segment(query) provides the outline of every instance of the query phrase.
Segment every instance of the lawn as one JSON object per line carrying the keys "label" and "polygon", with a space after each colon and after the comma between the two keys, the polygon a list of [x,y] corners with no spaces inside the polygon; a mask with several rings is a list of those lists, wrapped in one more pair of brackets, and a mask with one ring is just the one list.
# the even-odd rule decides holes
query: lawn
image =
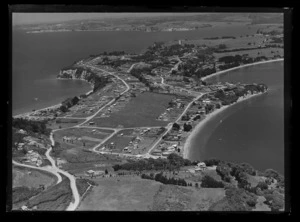
{"label": "lawn", "polygon": [[110,117],[104,118],[96,117],[91,121],[95,122],[95,125],[105,127],[117,127],[121,124],[123,127],[127,127],[160,126],[164,126],[168,124],[168,122],[161,121],[155,120],[159,115],[165,111],[168,106],[168,103],[176,96],[146,92],[145,92],[130,100],[128,104],[124,108],[117,112],[110,115]]}
{"label": "lawn", "polygon": [[101,178],[93,180],[99,185],[92,189],[81,203],[78,209],[80,211],[147,211],[151,209],[153,202],[153,197],[160,187],[160,183],[155,181],[142,179],[136,176],[118,176],[120,177],[105,178]]}

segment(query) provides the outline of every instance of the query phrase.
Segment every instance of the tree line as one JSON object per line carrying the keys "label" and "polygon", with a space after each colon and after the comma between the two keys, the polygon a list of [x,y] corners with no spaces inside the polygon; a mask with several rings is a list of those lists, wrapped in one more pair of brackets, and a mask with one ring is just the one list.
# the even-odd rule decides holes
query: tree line
{"label": "tree line", "polygon": [[46,120],[42,121],[37,121],[20,118],[13,118],[12,123],[12,127],[18,129],[22,129],[30,133],[30,132],[37,133],[41,134],[50,135],[51,129],[47,128],[46,125],[47,121]]}
{"label": "tree line", "polygon": [[135,171],[152,170],[170,170],[168,171],[178,170],[183,166],[188,166],[193,164],[190,160],[185,159],[178,155],[174,153],[172,153],[165,159],[160,158],[156,159],[151,158],[147,159],[138,160],[132,161],[130,161],[121,165],[117,164],[113,166],[114,171],[123,170],[131,170]]}

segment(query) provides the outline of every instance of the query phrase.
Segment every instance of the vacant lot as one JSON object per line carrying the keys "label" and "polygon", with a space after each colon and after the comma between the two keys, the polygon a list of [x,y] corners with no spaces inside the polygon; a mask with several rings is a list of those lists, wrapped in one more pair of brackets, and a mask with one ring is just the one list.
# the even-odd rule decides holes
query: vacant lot
{"label": "vacant lot", "polygon": [[129,142],[135,138],[135,136],[125,136],[115,135],[104,144],[103,145],[103,146],[111,144],[113,142],[115,146],[113,149],[113,151],[119,151],[119,152],[123,150],[123,148],[129,145]]}
{"label": "vacant lot", "polygon": [[130,177],[122,176],[124,177],[101,178],[94,180],[98,185],[97,187],[93,187],[92,191],[88,194],[80,205],[78,210],[85,211],[99,211],[97,210],[109,211],[113,210],[118,211],[147,211],[151,209],[153,202],[153,197],[160,187],[160,183],[150,180],[145,180],[135,176],[128,176]]}
{"label": "vacant lot", "polygon": [[[54,138],[61,146],[61,148],[66,149],[80,148],[84,148],[86,149],[91,148],[97,144],[98,144],[105,138],[110,135],[113,131],[97,129],[87,128],[70,128],[72,129],[67,129],[58,131],[54,133]],[[69,138],[69,140],[63,140],[64,136],[65,137]]]}
{"label": "vacant lot", "polygon": [[39,188],[40,185],[44,185],[45,187],[46,188],[50,186],[56,182],[56,177],[48,173],[42,171],[24,168],[18,167],[13,167],[13,188],[15,187],[19,187],[24,186],[30,188]]}
{"label": "vacant lot", "polygon": [[166,126],[167,122],[155,120],[162,113],[163,113],[168,106],[168,104],[174,96],[154,93],[145,92],[134,98],[130,100],[130,101],[124,108],[117,112],[110,115],[110,117],[105,118],[101,118],[97,117],[92,120],[97,126],[108,127],[118,127],[120,124],[124,127],[131,127],[154,126]]}
{"label": "vacant lot", "polygon": [[58,119],[50,121],[47,123],[47,127],[54,130],[55,129],[66,128],[74,126],[79,124],[85,121],[85,119],[74,119],[62,118],[58,118]]}

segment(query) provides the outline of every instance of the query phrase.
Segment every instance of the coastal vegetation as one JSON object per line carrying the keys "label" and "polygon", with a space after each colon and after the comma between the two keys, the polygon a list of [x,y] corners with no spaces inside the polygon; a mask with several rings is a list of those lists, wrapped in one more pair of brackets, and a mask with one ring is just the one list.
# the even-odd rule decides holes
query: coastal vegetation
{"label": "coastal vegetation", "polygon": [[[12,126],[13,128],[20,129],[24,130],[29,133],[35,133],[40,134],[49,135],[51,131],[51,129],[47,128],[47,121],[38,121],[30,120],[22,118],[13,118],[12,122]],[[17,136],[16,133],[14,138],[17,140],[19,140],[21,136]]]}
{"label": "coastal vegetation", "polygon": [[115,171],[122,170],[142,171],[147,170],[167,170],[171,171],[180,169],[180,167],[184,166],[188,166],[192,164],[190,160],[184,159],[176,154],[170,154],[167,159],[151,159],[153,158],[135,161],[131,161],[127,163],[120,165],[118,164],[113,166],[113,167]]}

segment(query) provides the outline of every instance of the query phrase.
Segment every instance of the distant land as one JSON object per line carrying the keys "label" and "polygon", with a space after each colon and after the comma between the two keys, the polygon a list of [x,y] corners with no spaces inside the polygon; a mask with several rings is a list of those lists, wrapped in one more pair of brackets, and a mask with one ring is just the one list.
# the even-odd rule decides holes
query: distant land
{"label": "distant land", "polygon": [[281,15],[265,14],[258,16],[254,14],[238,14],[216,14],[174,18],[117,19],[102,21],[78,21],[54,24],[17,26],[30,33],[70,31],[182,31],[219,26],[226,26],[242,22],[246,25],[253,26],[264,24],[252,35],[222,35],[190,40],[181,39],[168,42],[156,42],[139,54],[111,50],[97,53],[62,67],[56,79],[74,79],[88,82],[93,87],[91,91],[70,97],[53,106],[14,116],[12,122],[13,202],[13,210],[34,211],[75,211],[198,211],[285,211],[285,181],[284,176],[272,169],[257,170],[248,163],[228,161],[213,158],[201,161],[188,160],[190,137],[207,121],[211,119],[217,114],[244,101],[250,101],[268,94],[270,89],[264,82],[242,83],[218,82],[208,82],[209,79],[233,70],[260,64],[284,61],[283,23]]}
{"label": "distant land", "polygon": [[148,32],[167,31],[185,31],[194,30],[211,27],[215,25],[223,25],[229,23],[244,23],[248,25],[261,24],[283,24],[283,15],[276,13],[277,14],[269,13],[262,14],[252,13],[207,13],[196,15],[187,13],[179,16],[173,15],[167,15],[155,17],[151,16],[147,16],[147,14],[143,17],[136,18],[135,16],[124,18],[107,18],[83,20],[65,21],[52,23],[36,24],[15,25],[15,28],[25,30],[29,33],[55,32],[72,31],[144,31]]}

